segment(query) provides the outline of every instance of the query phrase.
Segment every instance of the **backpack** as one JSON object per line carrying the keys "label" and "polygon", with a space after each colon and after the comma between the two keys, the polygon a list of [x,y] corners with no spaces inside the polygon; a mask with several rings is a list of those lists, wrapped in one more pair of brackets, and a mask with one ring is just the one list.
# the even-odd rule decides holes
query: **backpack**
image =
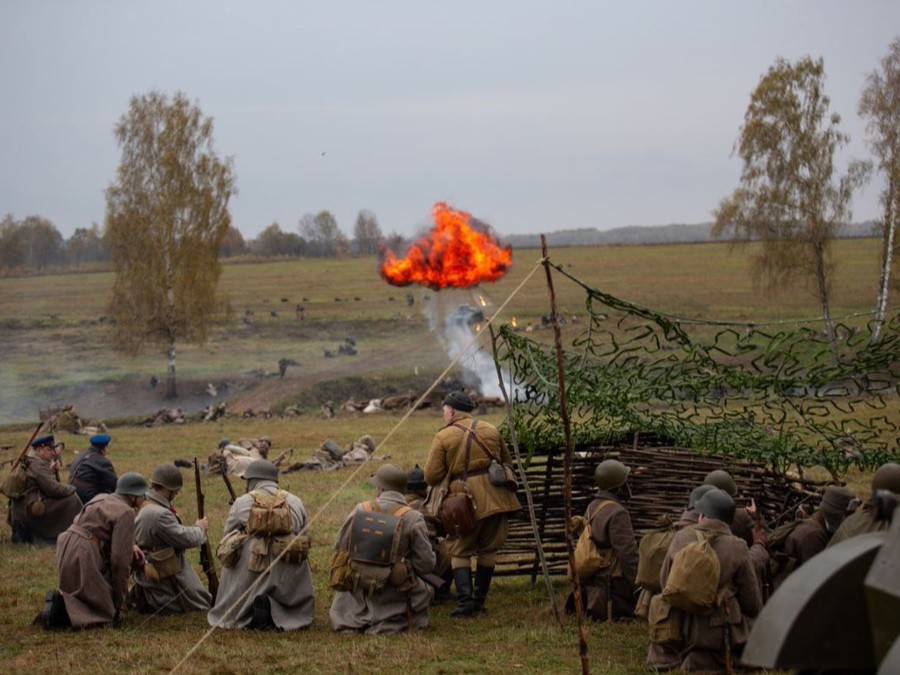
{"label": "backpack", "polygon": [[591,535],[591,524],[593,519],[601,510],[615,503],[610,500],[605,500],[598,505],[593,513],[588,513],[586,517],[581,519],[583,526],[575,546],[574,555],[575,570],[580,581],[585,582],[589,580],[599,572],[611,569],[616,561],[615,552],[611,549],[599,550]]}
{"label": "backpack", "polygon": [[770,555],[768,563],[768,572],[770,580],[786,578],[794,569],[796,565],[796,559],[788,555],[785,549],[786,541],[796,528],[806,518],[798,518],[790,522],[784,523],[773,530],[768,536],[767,545]]}
{"label": "backpack", "polygon": [[27,477],[25,464],[22,462],[13,470],[8,475],[0,488],[1,493],[11,499],[19,499],[25,495],[27,484]]}
{"label": "backpack", "polygon": [[253,498],[246,528],[249,535],[259,537],[270,537],[279,535],[290,534],[292,530],[291,513],[286,500],[287,493],[283,490],[278,490],[273,496],[261,490],[256,490],[251,493]]}
{"label": "backpack", "polygon": [[399,561],[399,544],[402,531],[401,517],[412,509],[407,505],[401,505],[392,513],[383,512],[376,501],[362,503],[354,514],[349,531],[347,555],[349,562],[350,585],[354,589],[361,589],[371,596],[383,589],[389,583],[399,587],[407,578],[407,567],[403,561]]}
{"label": "backpack", "polygon": [[711,544],[718,534],[695,529],[696,540],[689,543],[675,554],[668,577],[662,592],[663,598],[669,602],[672,606],[694,614],[706,614],[716,607],[721,568],[719,559]]}
{"label": "backpack", "polygon": [[660,581],[660,575],[663,563],[676,530],[670,522],[669,524],[651,531],[643,536],[639,545],[639,559],[635,583],[653,594],[661,592]]}

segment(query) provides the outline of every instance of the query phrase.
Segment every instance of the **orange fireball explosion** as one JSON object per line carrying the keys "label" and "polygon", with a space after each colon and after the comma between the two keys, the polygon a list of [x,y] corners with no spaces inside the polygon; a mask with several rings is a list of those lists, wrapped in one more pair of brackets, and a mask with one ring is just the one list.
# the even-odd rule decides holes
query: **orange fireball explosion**
{"label": "orange fireball explosion", "polygon": [[501,247],[488,231],[481,231],[472,227],[470,214],[460,211],[455,211],[445,203],[439,202],[433,206],[433,218],[435,225],[428,234],[413,244],[403,259],[399,259],[392,251],[385,249],[381,272],[382,277],[391,285],[404,286],[415,283],[437,290],[448,287],[465,288],[475,286],[484,281],[494,282],[501,278],[511,266],[511,247]]}

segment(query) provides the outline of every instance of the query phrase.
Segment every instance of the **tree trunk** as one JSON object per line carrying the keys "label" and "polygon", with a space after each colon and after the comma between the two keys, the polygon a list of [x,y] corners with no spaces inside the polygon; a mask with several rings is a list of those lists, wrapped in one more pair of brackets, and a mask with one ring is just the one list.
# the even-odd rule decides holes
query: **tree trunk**
{"label": "tree trunk", "polygon": [[825,332],[835,365],[839,363],[835,330],[830,313],[830,309],[825,272],[825,268],[824,247],[819,243],[815,244],[816,262],[816,274],[819,297],[822,308]]}
{"label": "tree trunk", "polygon": [[883,254],[883,265],[881,279],[871,337],[870,344],[875,344],[879,342],[887,308],[890,282],[890,277],[893,255],[894,241],[896,225],[893,206],[895,191],[894,179],[890,177],[885,209],[885,226]]}
{"label": "tree trunk", "polygon": [[177,395],[176,392],[176,379],[175,364],[176,354],[175,341],[174,337],[170,337],[167,347],[167,378],[165,399],[175,399]]}

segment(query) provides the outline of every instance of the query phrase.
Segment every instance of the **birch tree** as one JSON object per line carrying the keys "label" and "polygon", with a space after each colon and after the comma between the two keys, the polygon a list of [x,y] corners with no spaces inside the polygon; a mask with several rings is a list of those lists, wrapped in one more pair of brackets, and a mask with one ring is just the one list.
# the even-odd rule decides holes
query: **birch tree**
{"label": "birch tree", "polygon": [[113,130],[122,152],[115,182],[106,190],[105,238],[116,275],[108,309],[113,322],[114,345],[127,353],[136,354],[148,347],[162,347],[167,359],[166,398],[176,398],[176,344],[180,341],[204,344],[217,307],[216,290],[221,271],[218,259],[219,250],[230,225],[229,200],[236,190],[231,158],[220,159],[213,146],[213,121],[179,91],[170,101],[164,94],[154,91],[131,99],[129,110],[120,119]]}

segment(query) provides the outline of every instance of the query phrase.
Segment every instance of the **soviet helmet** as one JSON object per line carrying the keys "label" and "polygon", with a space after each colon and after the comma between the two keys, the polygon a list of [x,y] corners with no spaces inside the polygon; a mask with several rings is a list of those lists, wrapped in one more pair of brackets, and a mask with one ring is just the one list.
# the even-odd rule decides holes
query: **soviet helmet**
{"label": "soviet helmet", "polygon": [[244,471],[243,477],[245,480],[258,479],[269,480],[278,482],[278,468],[270,461],[263,459],[259,459],[251,462]]}
{"label": "soviet helmet", "polygon": [[151,484],[158,485],[164,488],[175,491],[180,490],[183,485],[183,478],[180,470],[173,464],[163,464],[156,467],[151,474]]}
{"label": "soviet helmet", "polygon": [[737,486],[731,475],[727,472],[720,469],[709,472],[703,482],[725,491],[729,495],[733,497],[737,494]]}
{"label": "soviet helmet", "polygon": [[723,490],[718,488],[714,488],[703,495],[696,503],[695,508],[697,512],[707,517],[725,522],[727,524],[732,524],[734,517],[736,508],[734,500],[728,493]]}
{"label": "soviet helmet", "polygon": [[872,491],[873,495],[881,490],[887,490],[899,496],[900,496],[900,464],[890,462],[882,465],[875,473],[872,480]]}
{"label": "soviet helmet", "polygon": [[698,500],[706,493],[715,488],[712,484],[704,483],[694,488],[690,494],[688,502],[688,509],[695,508]]}
{"label": "soviet helmet", "polygon": [[372,476],[371,483],[375,486],[387,491],[393,491],[402,492],[406,489],[407,481],[407,473],[393,464],[385,464],[378,469],[376,473]]}
{"label": "soviet helmet", "polygon": [[118,478],[116,488],[115,494],[137,496],[142,496],[146,494],[148,490],[148,486],[144,477],[137,473],[133,472],[128,472]]}
{"label": "soviet helmet", "polygon": [[406,480],[406,490],[410,492],[417,491],[426,490],[428,486],[425,480],[424,472],[417,463],[415,467],[408,472]]}
{"label": "soviet helmet", "polygon": [[600,463],[596,468],[594,474],[594,483],[602,490],[611,490],[621,486],[627,481],[631,469],[619,461],[614,459],[607,459]]}

